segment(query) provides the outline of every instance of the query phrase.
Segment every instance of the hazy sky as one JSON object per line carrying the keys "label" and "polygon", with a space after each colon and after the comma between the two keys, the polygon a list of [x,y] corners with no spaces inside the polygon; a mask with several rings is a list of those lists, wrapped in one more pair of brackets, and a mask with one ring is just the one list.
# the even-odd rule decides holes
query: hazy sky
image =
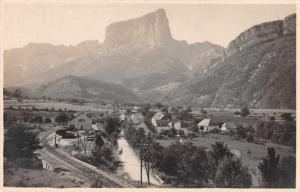
{"label": "hazy sky", "polygon": [[113,4],[47,4],[4,4],[4,38],[3,43],[4,49],[21,47],[31,42],[45,42],[55,44],[74,45],[82,41],[89,40],[98,40],[103,43],[105,33],[105,29],[108,24],[114,22],[134,18],[156,10],[160,8],[165,9],[169,21],[172,34],[175,39],[180,40],[186,40],[190,43],[196,42],[209,41],[226,47],[228,43],[245,30],[254,25],[267,21],[281,19],[290,14],[296,12],[296,5],[248,5],[192,4],[119,4],[121,3]]}

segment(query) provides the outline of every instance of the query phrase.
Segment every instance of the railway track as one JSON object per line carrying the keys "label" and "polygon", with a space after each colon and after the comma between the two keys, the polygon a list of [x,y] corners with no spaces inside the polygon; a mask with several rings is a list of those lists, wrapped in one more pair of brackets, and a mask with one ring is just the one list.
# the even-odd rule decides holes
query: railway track
{"label": "railway track", "polygon": [[113,175],[104,171],[100,170],[93,166],[72,157],[71,157],[67,154],[61,150],[58,150],[50,146],[49,145],[48,143],[53,132],[54,131],[47,131],[43,133],[40,136],[41,143],[44,149],[39,152],[50,161],[54,161],[61,166],[66,168],[74,173],[78,176],[85,180],[87,180],[91,183],[93,183],[96,179],[101,178],[102,184],[105,187],[113,187],[118,188],[116,187],[128,188],[132,188],[135,186],[128,184],[128,183]]}

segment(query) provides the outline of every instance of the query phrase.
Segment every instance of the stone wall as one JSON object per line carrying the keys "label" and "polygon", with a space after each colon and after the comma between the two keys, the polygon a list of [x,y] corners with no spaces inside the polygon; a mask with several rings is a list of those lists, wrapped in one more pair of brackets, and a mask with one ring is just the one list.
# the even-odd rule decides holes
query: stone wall
{"label": "stone wall", "polygon": [[237,38],[230,42],[229,46],[227,47],[226,54],[227,56],[235,53],[242,50],[246,47],[248,47],[264,42],[276,39],[283,35],[290,34],[294,34],[296,31],[296,16],[294,13],[293,15],[287,16],[284,20],[280,20],[269,22],[264,23],[257,25],[254,26],[240,34]]}

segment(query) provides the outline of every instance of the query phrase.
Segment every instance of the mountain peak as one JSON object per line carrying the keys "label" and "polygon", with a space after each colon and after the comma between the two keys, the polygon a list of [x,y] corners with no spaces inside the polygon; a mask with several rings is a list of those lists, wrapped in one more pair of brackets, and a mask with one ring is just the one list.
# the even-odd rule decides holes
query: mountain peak
{"label": "mountain peak", "polygon": [[154,46],[162,44],[167,42],[173,39],[171,33],[169,26],[169,22],[164,9],[159,9],[155,11],[134,19],[112,23],[106,28],[105,40],[105,44],[117,45],[128,44],[128,43]]}

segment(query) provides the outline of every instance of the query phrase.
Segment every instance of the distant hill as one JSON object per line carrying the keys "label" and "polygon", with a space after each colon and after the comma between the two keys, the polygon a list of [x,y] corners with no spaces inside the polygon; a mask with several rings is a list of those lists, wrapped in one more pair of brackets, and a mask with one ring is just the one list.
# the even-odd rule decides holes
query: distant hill
{"label": "distant hill", "polygon": [[16,97],[15,93],[17,89],[20,90],[22,98],[41,98],[41,94],[40,96],[39,93],[36,92],[36,90],[28,88],[20,87],[8,87],[3,89],[3,95],[6,96],[12,97]]}
{"label": "distant hill", "polygon": [[92,41],[86,41],[74,46],[69,46],[32,43],[22,48],[6,50],[4,54],[4,87],[21,87],[38,88],[38,94],[43,94],[55,97],[70,97],[123,102],[131,101],[140,102],[144,99],[148,102],[156,102],[160,101],[175,105],[189,105],[203,107],[235,107],[248,106],[254,108],[295,108],[296,92],[296,15],[294,14],[280,20],[263,23],[252,26],[230,42],[227,48],[208,42],[203,42],[190,44],[185,41],[179,41],[173,38],[166,13],[163,8],[139,17],[109,24],[106,29],[104,42]]}
{"label": "distant hill", "polygon": [[41,95],[53,98],[70,99],[80,99],[96,101],[107,102],[130,103],[138,103],[143,101],[140,98],[130,91],[122,86],[117,84],[108,83],[93,79],[89,78],[70,75],[68,75],[48,83],[37,88],[36,92]]}
{"label": "distant hill", "polygon": [[[12,86],[35,87],[57,79],[69,74],[79,76],[85,76],[104,81],[115,83],[120,82],[139,93],[151,90],[170,83],[178,83],[177,79],[183,80],[183,78],[199,72],[210,63],[210,60],[220,56],[224,51],[223,47],[208,42],[189,44],[185,41],[178,41],[173,38],[166,13],[163,9],[155,11],[134,19],[112,23],[106,27],[105,39],[103,43],[96,41],[89,41],[83,42],[75,46],[56,46],[49,44],[41,44],[33,43],[22,48],[7,50],[4,53],[4,81],[5,87]],[[139,89],[145,85],[143,90]],[[153,79],[156,76],[160,77]]]}
{"label": "distant hill", "polygon": [[163,100],[165,103],[180,104],[205,107],[235,107],[248,106],[252,108],[285,108],[296,109],[296,47],[295,24],[295,15],[291,15],[282,21],[277,21],[265,23],[257,25],[242,33],[241,35],[231,42],[224,56],[219,58],[214,64],[210,66],[201,74],[187,81],[167,94]]}

